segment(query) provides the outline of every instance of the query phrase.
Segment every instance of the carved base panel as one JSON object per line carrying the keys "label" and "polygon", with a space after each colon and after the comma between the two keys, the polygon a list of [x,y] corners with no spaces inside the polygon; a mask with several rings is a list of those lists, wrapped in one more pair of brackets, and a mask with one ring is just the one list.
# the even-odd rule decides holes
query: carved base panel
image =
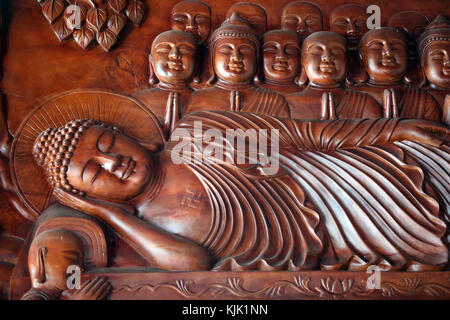
{"label": "carved base panel", "polygon": [[[379,283],[371,282],[369,276],[373,280],[373,275],[363,272],[344,272],[307,271],[303,272],[132,272],[99,272],[87,274],[83,277],[83,281],[98,276],[103,276],[108,278],[113,287],[109,300],[157,300],[162,299],[181,300],[185,299],[194,300],[202,300],[297,299],[315,300],[352,299],[450,299],[450,271],[442,272],[381,272]],[[26,287],[29,283],[29,277],[16,279],[16,285],[21,283]],[[26,291],[12,293],[11,298],[18,298]]]}

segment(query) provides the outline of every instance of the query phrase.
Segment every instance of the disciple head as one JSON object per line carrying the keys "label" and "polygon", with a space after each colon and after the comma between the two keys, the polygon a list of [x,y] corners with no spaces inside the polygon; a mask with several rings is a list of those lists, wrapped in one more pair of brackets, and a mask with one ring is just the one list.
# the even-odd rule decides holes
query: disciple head
{"label": "disciple head", "polygon": [[323,30],[323,22],[322,11],[316,4],[308,2],[302,1],[295,1],[287,4],[284,8],[282,12],[281,23],[281,28],[289,30],[296,32],[302,40],[312,33],[314,32]]}
{"label": "disciple head", "polygon": [[303,69],[312,85],[319,86],[319,87],[334,86],[344,81],[347,74],[347,42],[342,36],[333,32],[321,31],[310,35],[303,41],[301,61]]}
{"label": "disciple head", "polygon": [[61,229],[54,229],[40,233],[34,238],[29,250],[28,259],[28,265],[33,288],[50,288],[62,291],[67,289],[67,270],[69,266],[74,265],[82,268],[84,263],[84,249],[82,240],[72,232]]}
{"label": "disciple head", "polygon": [[235,12],[242,18],[247,21],[250,27],[256,30],[261,36],[267,31],[268,27],[267,17],[266,10],[260,5],[255,3],[247,2],[239,2],[229,8],[227,12],[226,19],[229,19]]}
{"label": "disciple head", "polygon": [[264,76],[266,80],[277,81],[294,80],[299,71],[300,49],[300,40],[298,36],[295,32],[287,30],[274,30],[265,34],[263,40],[263,54]]}
{"label": "disciple head", "polygon": [[153,174],[150,154],[136,141],[124,135],[116,128],[111,128],[100,122],[88,119],[71,121],[59,128],[48,129],[40,134],[37,138],[34,145],[33,154],[38,164],[46,170],[48,180],[52,187],[61,188],[68,192],[81,195],[86,195],[96,198],[122,202],[129,200],[141,193],[150,180]]}
{"label": "disciple head", "polygon": [[336,8],[331,12],[330,19],[330,30],[334,32],[338,33],[344,36],[347,40],[350,48],[357,48],[360,38],[367,32],[367,28],[366,21],[368,16],[366,12],[366,8],[358,4],[345,4]]}
{"label": "disciple head", "polygon": [[211,10],[209,6],[203,2],[198,0],[184,0],[175,5],[172,10],[172,29],[191,33],[196,36],[200,44],[204,43],[210,34],[211,28]]}
{"label": "disciple head", "polygon": [[408,36],[408,40],[414,41],[418,39],[423,32],[425,28],[429,23],[429,19],[421,13],[414,11],[403,11],[395,14],[391,17],[388,23],[388,27],[396,28],[401,30]]}
{"label": "disciple head", "polygon": [[231,17],[224,22],[221,27],[215,30],[210,39],[211,59],[211,64],[213,68],[213,75],[209,82],[215,81],[216,76],[221,80],[230,83],[248,83],[252,81],[257,71],[257,63],[259,59],[259,53],[260,43],[258,34],[250,27],[245,20],[241,18],[238,14],[234,13]]}
{"label": "disciple head", "polygon": [[392,28],[380,28],[378,29],[374,29],[366,33],[361,40],[360,45],[360,55],[365,68],[371,80],[381,83],[387,83],[402,80],[407,70],[407,53],[406,40],[403,34],[397,30]]}
{"label": "disciple head", "polygon": [[426,77],[433,87],[435,87],[450,90],[450,20],[441,14],[428,26],[419,41],[419,54],[421,58],[422,67]]}
{"label": "disciple head", "polygon": [[178,83],[189,83],[193,77],[196,66],[196,55],[198,43],[193,34],[175,30],[160,33],[154,40],[151,48],[150,61],[150,83],[153,84],[159,80],[163,83],[173,84]]}

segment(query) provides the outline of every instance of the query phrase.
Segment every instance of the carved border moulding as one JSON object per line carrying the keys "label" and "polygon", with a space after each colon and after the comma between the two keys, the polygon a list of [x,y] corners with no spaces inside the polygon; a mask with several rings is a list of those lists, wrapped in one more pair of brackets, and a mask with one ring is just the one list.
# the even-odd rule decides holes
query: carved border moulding
{"label": "carved border moulding", "polygon": [[419,272],[415,273],[399,272],[381,272],[379,287],[368,284],[370,273],[360,272],[331,272],[321,271],[287,272],[178,272],[146,273],[94,273],[85,277],[105,276],[112,283],[113,289],[109,299],[216,299],[224,300],[249,299],[356,299],[450,299],[450,272]]}
{"label": "carved border moulding", "polygon": [[84,49],[94,46],[95,41],[107,53],[116,42],[119,35],[124,28],[128,20],[136,26],[138,26],[142,23],[145,11],[143,2],[139,0],[36,0],[40,3],[43,15],[50,24],[60,42],[71,39],[76,41],[78,45]]}

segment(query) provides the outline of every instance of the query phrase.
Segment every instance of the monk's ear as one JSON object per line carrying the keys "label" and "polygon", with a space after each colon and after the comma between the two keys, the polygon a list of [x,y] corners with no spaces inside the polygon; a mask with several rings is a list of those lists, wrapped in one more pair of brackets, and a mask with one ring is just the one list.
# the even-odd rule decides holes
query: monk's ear
{"label": "monk's ear", "polygon": [[263,82],[263,78],[261,74],[259,73],[261,72],[257,72],[254,77],[253,80],[254,83],[258,85],[261,85]]}
{"label": "monk's ear", "polygon": [[46,281],[45,270],[45,257],[47,253],[47,249],[46,247],[42,247],[38,249],[37,254],[38,255],[37,258],[38,267],[36,276],[36,280],[37,282],[42,284],[43,283]]}
{"label": "monk's ear", "polygon": [[297,75],[294,81],[296,85],[302,87],[306,86],[308,79],[306,72],[303,66],[302,65],[299,75]]}
{"label": "monk's ear", "polygon": [[422,87],[426,87],[428,84],[428,80],[424,71],[424,69],[421,65],[420,70],[420,81],[419,86]]}
{"label": "monk's ear", "polygon": [[153,63],[153,57],[151,53],[149,55],[149,82],[152,86],[156,84],[159,81],[154,72]]}

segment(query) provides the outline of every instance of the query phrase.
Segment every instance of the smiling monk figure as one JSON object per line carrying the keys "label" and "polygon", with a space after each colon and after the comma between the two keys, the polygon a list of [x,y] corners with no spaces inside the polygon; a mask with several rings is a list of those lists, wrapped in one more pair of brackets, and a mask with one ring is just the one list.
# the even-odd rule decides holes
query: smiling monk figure
{"label": "smiling monk figure", "polygon": [[314,119],[353,118],[376,118],[381,116],[382,112],[381,108],[373,98],[366,94],[344,88],[344,84],[347,73],[347,44],[344,38],[339,34],[332,32],[321,31],[313,34],[306,38],[303,44],[302,51],[302,72],[309,80],[309,84],[307,88],[301,92],[286,96],[286,98],[291,109],[292,117],[298,119]]}
{"label": "smiling monk figure", "polygon": [[188,107],[185,113],[201,110],[217,110],[250,112],[283,117],[290,117],[289,108],[284,98],[275,92],[257,86],[252,82],[257,73],[260,54],[260,38],[257,32],[250,28],[247,22],[235,13],[212,34],[210,41],[212,76],[209,81],[215,87],[194,92]]}

